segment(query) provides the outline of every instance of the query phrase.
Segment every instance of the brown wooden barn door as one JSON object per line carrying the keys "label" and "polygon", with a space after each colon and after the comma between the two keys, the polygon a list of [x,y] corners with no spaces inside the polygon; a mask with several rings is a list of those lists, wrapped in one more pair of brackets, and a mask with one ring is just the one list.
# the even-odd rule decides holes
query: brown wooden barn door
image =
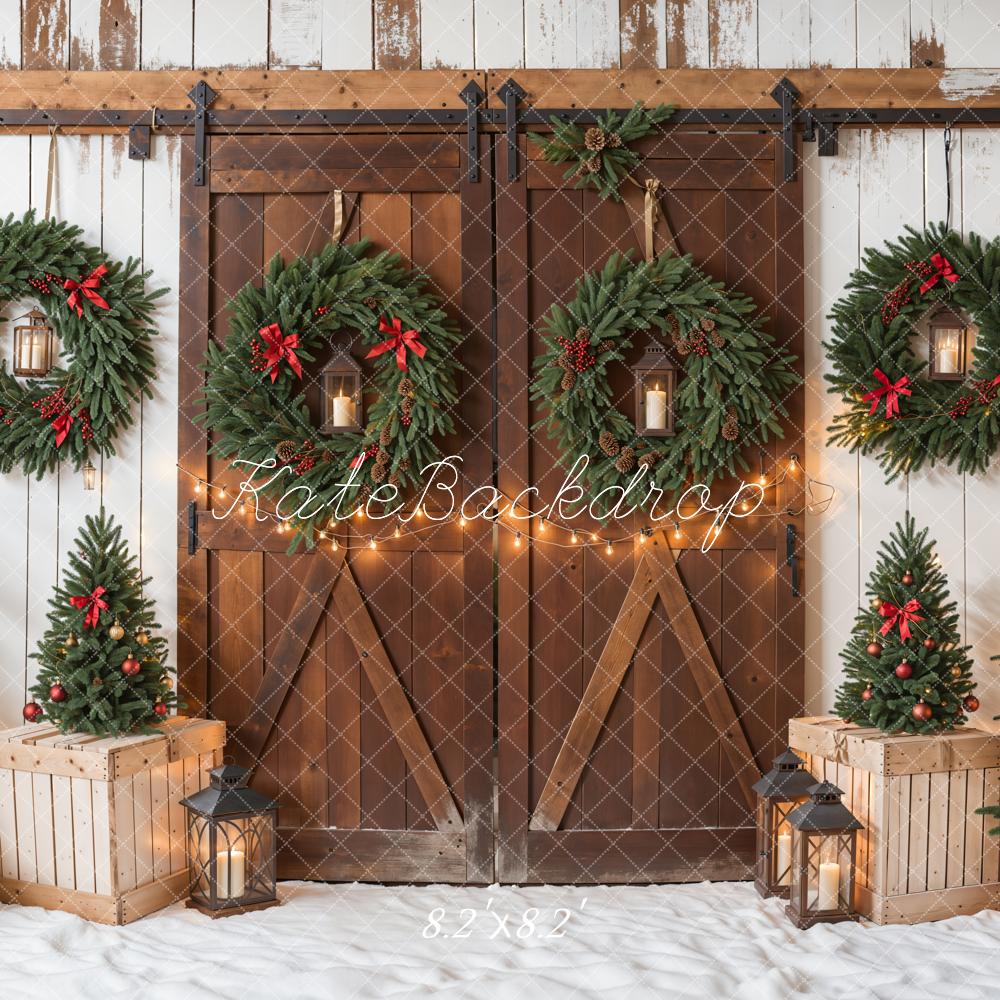
{"label": "brown wooden barn door", "polygon": [[[642,546],[555,545],[553,528],[516,549],[501,534],[499,556],[499,821],[497,855],[499,879],[514,882],[645,882],[749,877],[753,845],[749,786],[783,740],[788,718],[800,710],[803,680],[803,616],[800,598],[793,595],[787,540],[794,529],[794,556],[802,558],[802,517],[784,516],[729,523],[707,553],[699,551],[707,519],[683,523],[678,538],[669,522]],[[604,202],[561,181],[563,168],[540,163],[535,146],[523,144],[528,166],[517,182],[497,181],[499,485],[510,496],[532,485],[551,499],[565,474],[545,431],[523,434],[541,415],[528,396],[531,360],[541,352],[536,323],[555,301],[566,301],[581,273],[600,267],[612,251],[643,249],[642,193],[625,187],[626,205]],[[676,131],[646,144],[639,179],[656,176],[665,187],[664,206],[679,247],[715,278],[753,296],[792,353],[802,356],[802,281],[801,182],[783,183],[779,144],[774,135],[745,132],[710,134]],[[768,477],[802,447],[802,391],[790,398],[787,434],[764,458]],[[802,499],[792,479],[766,498],[777,511]],[[633,419],[629,373],[623,369],[614,385],[619,407]],[[728,481],[713,487],[715,497],[729,497],[737,485]],[[602,528],[577,521],[581,538]],[[747,456],[755,473],[761,459],[756,452]],[[632,534],[644,525],[639,520],[623,527]]]}
{"label": "brown wooden barn door", "polygon": [[[254,785],[279,798],[280,876],[301,878],[479,882],[492,880],[492,557],[487,526],[448,524],[415,538],[389,539],[377,549],[286,555],[288,536],[238,515],[215,521],[209,508],[219,498],[192,495],[192,480],[180,475],[182,530],[180,542],[181,694],[195,712],[203,708],[230,726],[230,752],[255,767]],[[488,140],[482,137],[482,181],[470,184],[463,169],[460,134],[388,134],[211,136],[208,186],[192,186],[192,145],[185,146],[182,240],[181,466],[186,472],[238,490],[239,475],[206,453],[207,437],[192,421],[201,377],[195,369],[208,337],[221,342],[228,330],[227,302],[245,282],[258,282],[270,257],[314,252],[331,237],[335,189],[343,189],[348,241],[368,236],[376,249],[397,249],[406,262],[425,271],[466,334],[457,432],[444,451],[462,454],[468,482],[489,481],[490,227],[491,170]],[[186,503],[196,500],[197,540],[193,554],[188,551]],[[319,398],[316,384],[306,393],[318,410]]]}

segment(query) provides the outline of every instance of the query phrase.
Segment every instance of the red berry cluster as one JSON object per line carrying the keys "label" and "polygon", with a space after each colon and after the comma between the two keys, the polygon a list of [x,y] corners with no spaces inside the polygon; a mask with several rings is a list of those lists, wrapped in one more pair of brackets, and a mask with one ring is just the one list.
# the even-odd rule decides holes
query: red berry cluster
{"label": "red berry cluster", "polygon": [[59,387],[49,395],[33,402],[32,406],[40,411],[40,418],[49,419],[62,415],[70,410],[70,406],[65,399],[65,387]]}
{"label": "red berry cluster", "polygon": [[321,317],[329,313],[331,307],[324,305],[316,308],[314,315],[318,317]]}
{"label": "red berry cluster", "polygon": [[701,357],[705,357],[709,352],[709,348],[706,342],[705,332],[700,329],[694,329],[688,339],[689,350]]}
{"label": "red berry cluster", "polygon": [[982,405],[988,405],[994,401],[997,397],[999,387],[993,380],[977,380],[973,382],[973,387],[977,394],[978,402]]}
{"label": "red berry cluster", "polygon": [[86,442],[93,440],[93,434],[89,411],[87,408],[81,408],[76,415],[79,422],[79,430],[82,440]]}
{"label": "red berry cluster", "polygon": [[316,464],[316,459],[312,456],[306,456],[297,463],[293,471],[296,475],[301,476],[313,468]]}
{"label": "red berry cluster", "polygon": [[287,464],[294,464],[293,474],[301,476],[313,468],[316,464],[316,459],[311,453],[315,444],[310,440],[306,440],[301,447],[292,457]]}
{"label": "red berry cluster", "polygon": [[594,366],[596,362],[596,356],[589,353],[588,348],[589,344],[585,341],[577,340],[558,336],[557,343],[563,348],[564,356],[570,363],[572,367],[578,374]]}
{"label": "red berry cluster", "polygon": [[49,295],[52,294],[51,282],[58,280],[55,275],[47,272],[43,278],[29,277],[26,282],[34,289],[41,294]]}
{"label": "red berry cluster", "polygon": [[267,361],[265,357],[265,352],[259,341],[255,340],[251,343],[251,355],[250,370],[263,373],[271,368],[271,362]]}
{"label": "red berry cluster", "polygon": [[968,395],[963,395],[949,411],[949,416],[953,419],[960,419],[966,417],[973,401],[973,397]]}
{"label": "red berry cluster", "polygon": [[916,260],[904,263],[905,269],[913,276],[904,280],[897,285],[885,296],[881,314],[882,322],[887,325],[898,315],[903,306],[911,300],[911,284],[914,279],[923,281],[933,273],[934,269],[927,261]]}

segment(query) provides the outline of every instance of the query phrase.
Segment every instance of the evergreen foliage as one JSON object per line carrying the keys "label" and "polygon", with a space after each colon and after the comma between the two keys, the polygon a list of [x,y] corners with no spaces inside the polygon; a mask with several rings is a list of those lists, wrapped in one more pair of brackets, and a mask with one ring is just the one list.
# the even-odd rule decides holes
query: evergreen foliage
{"label": "evergreen foliage", "polygon": [[[934,553],[934,542],[928,539],[928,528],[917,531],[914,519],[908,515],[881,544],[878,559],[868,581],[869,608],[859,610],[852,633],[842,655],[846,678],[836,693],[835,712],[862,726],[874,726],[886,732],[930,733],[962,726],[966,720],[964,701],[974,691],[968,647],[961,644],[957,606],[948,594],[946,577]],[[904,639],[898,624],[882,631],[890,617],[879,610],[887,603],[902,609],[913,599],[922,620],[909,622],[910,638]],[[914,706],[922,702],[931,710],[928,719],[914,717]],[[878,656],[868,652],[873,642],[882,648]],[[912,576],[912,583],[902,582]]]}
{"label": "evergreen foliage", "polygon": [[[48,627],[32,657],[40,663],[36,682],[30,691],[48,719],[64,733],[77,732],[116,735],[136,730],[146,731],[157,718],[153,705],[177,706],[166,677],[166,641],[159,633],[152,602],[142,592],[149,579],[141,579],[137,562],[122,537],[122,528],[102,509],[97,517],[87,517],[69,556],[69,563],[49,604]],[[89,596],[99,587],[105,588],[100,598],[107,603],[94,627],[84,625],[89,609],[74,607],[70,598]],[[126,676],[121,665],[130,657],[138,661],[141,669],[133,676]],[[53,700],[51,693],[55,684],[65,691],[65,700]],[[109,632],[118,623],[125,635],[116,641]]]}

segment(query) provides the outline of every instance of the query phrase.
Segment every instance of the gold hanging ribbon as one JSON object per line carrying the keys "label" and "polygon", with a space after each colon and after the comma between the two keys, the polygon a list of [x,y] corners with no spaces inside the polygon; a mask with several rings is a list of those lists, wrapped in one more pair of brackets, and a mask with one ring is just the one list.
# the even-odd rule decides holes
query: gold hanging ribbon
{"label": "gold hanging ribbon", "polygon": [[344,221],[343,204],[343,191],[340,189],[336,189],[331,193],[334,200],[334,220],[331,238],[333,242],[340,242],[341,240]]}
{"label": "gold hanging ribbon", "polygon": [[660,182],[656,179],[647,179],[645,183],[644,206],[645,228],[645,258],[647,262],[652,262],[655,258],[655,226],[660,214],[657,196]]}
{"label": "gold hanging ribbon", "polygon": [[59,127],[58,125],[52,125],[49,130],[50,140],[48,152],[47,177],[44,218],[49,219],[50,217],[51,205],[57,161],[56,160],[56,137]]}

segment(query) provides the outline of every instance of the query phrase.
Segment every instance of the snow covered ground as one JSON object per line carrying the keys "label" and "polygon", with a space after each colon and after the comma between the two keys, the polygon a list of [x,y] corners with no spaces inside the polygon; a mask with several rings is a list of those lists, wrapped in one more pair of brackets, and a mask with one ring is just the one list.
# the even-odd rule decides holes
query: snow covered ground
{"label": "snow covered ground", "polygon": [[93,925],[69,914],[0,905],[0,998],[215,1000],[439,997],[484,1000],[628,1000],[632,998],[739,1000],[799,1000],[816,997],[843,1000],[996,1000],[1000,995],[1000,911],[913,927],[833,926],[799,932],[784,918],[781,902],[760,900],[749,883],[647,887],[393,887],[283,883],[281,907],[216,922],[177,905],[123,929]]}

